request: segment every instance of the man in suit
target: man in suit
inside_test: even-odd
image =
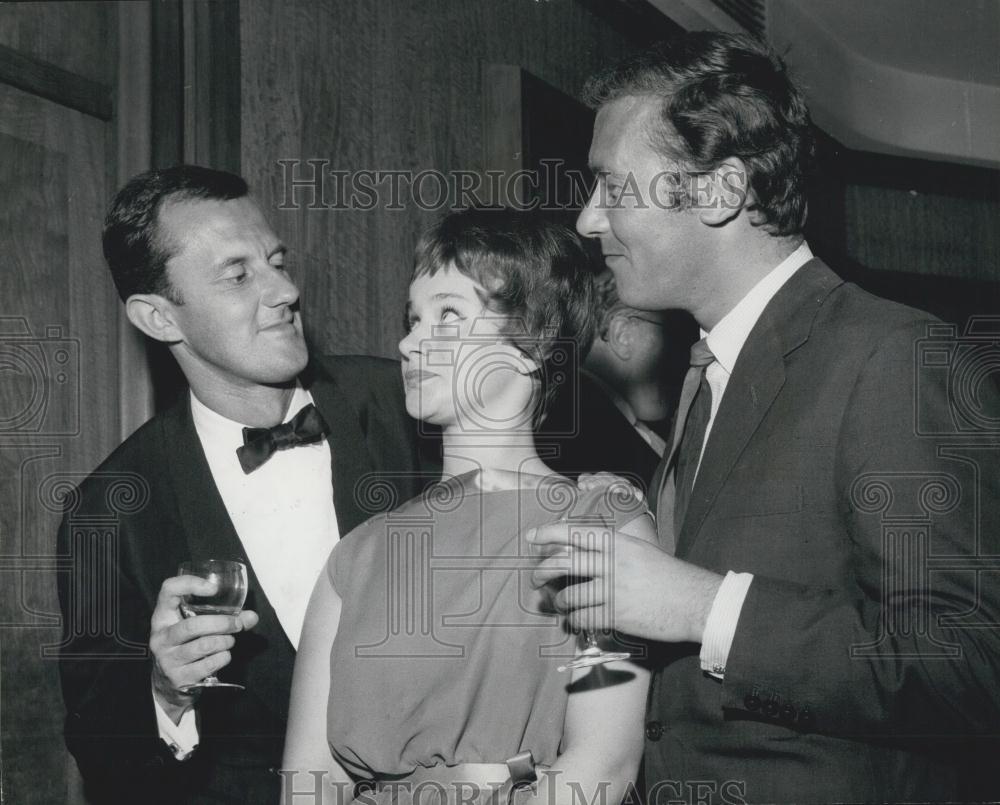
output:
[[[795,802],[960,800],[965,794],[959,758],[964,744],[1000,724],[996,679],[1000,666],[1000,598],[993,559],[1000,551],[997,445],[976,409],[990,410],[988,382],[976,384],[976,395],[949,396],[948,365],[973,354],[988,375],[997,350],[981,356],[938,329],[930,315],[871,296],[841,279],[812,255],[801,233],[806,214],[804,174],[811,153],[809,112],[779,58],[751,38],[705,32],[686,34],[636,56],[592,79],[587,90],[597,114],[590,156],[598,185],[578,221],[579,232],[599,240],[623,300],[642,309],[682,308],[692,314],[702,329],[682,395],[674,439],[654,487],[659,545],[621,536],[602,548],[575,540],[572,555],[584,558],[593,580],[562,591],[555,600],[580,625],[601,612],[622,631],[654,641],[655,676],[646,731],[645,781],[649,801]],[[565,557],[553,556],[536,571],[536,584],[566,573]],[[535,535],[538,542],[566,543],[566,529],[553,525]],[[918,362],[929,344],[941,359]]]
[[[335,541],[372,514],[414,494],[418,469],[415,433],[404,407],[397,363],[361,357],[315,358],[309,368],[295,285],[286,271],[286,250],[237,176],[190,165],[138,175],[119,192],[108,215],[104,235],[105,254],[130,321],[149,337],[167,344],[189,383],[191,392],[133,433],[70,497],[59,535],[60,552],[71,559],[72,570],[60,577],[59,590],[66,631],[59,662],[67,711],[66,738],[93,802],[277,802],[292,665],[309,593]],[[249,570],[249,596],[242,614],[181,617],[181,596],[211,592],[207,581],[177,574],[181,561],[209,558],[242,560]],[[224,678],[245,685],[245,691],[186,688],[220,670]]]

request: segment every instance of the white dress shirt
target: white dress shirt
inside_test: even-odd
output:
[[[297,648],[309,598],[315,583],[339,537],[332,490],[331,449],[327,440],[274,452],[267,462],[249,474],[244,473],[235,452],[243,443],[242,424],[221,416],[190,394],[193,422],[218,491],[260,584],[292,646]],[[176,726],[156,702],[156,713],[160,736],[181,760],[190,753],[199,740],[194,709],[188,711]],[[308,391],[297,387],[283,421],[287,422],[313,399]]]
[[[706,377],[712,392],[711,411],[695,475],[700,467],[700,461],[722,399],[738,357],[746,341],[768,303],[797,270],[814,257],[810,249],[804,241],[796,250],[757,283],[743,299],[709,332],[701,332],[715,358],[706,369]],[[702,642],[700,661],[702,669],[721,679],[724,672],[744,601],[753,579],[753,574],[729,571],[723,580],[708,616]]]

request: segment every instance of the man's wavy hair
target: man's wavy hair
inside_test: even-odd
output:
[[[538,375],[542,388],[535,424],[541,419],[562,382],[573,379],[566,375],[570,366],[552,367],[552,359],[563,357],[554,348],[570,340],[577,354],[577,363],[581,365],[592,342],[597,324],[594,312],[594,276],[598,267],[595,252],[572,230],[533,211],[490,208],[464,210],[447,215],[423,234],[416,247],[412,280],[453,266],[485,289],[484,306],[508,318],[502,330],[516,348],[544,368]]]
[[[584,100],[594,109],[625,96],[650,96],[660,101],[662,124],[650,132],[652,147],[690,175],[713,171],[728,157],[739,157],[746,165],[752,210],[757,211],[761,226],[776,237],[801,233],[807,214],[806,183],[814,152],[810,118],[804,99],[791,80],[782,59],[761,42],[751,36],[702,31],[682,34],[661,42],[593,76],[584,87]],[[680,202],[691,204],[689,196]]]

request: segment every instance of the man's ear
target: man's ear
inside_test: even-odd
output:
[[[699,187],[697,196],[699,217],[702,222],[713,227],[722,226],[737,216],[741,210],[752,207],[755,201],[749,184],[747,171],[744,161],[737,157],[731,157],[722,162],[715,170],[699,176],[700,181],[704,183]]]
[[[633,332],[632,321],[627,315],[613,315],[609,323],[606,340],[609,347],[619,360],[627,361],[632,357],[633,347]]]
[[[168,344],[178,343],[183,337],[175,322],[174,311],[174,303],[159,294],[134,294],[128,298],[125,304],[127,316],[132,324],[149,337]]]

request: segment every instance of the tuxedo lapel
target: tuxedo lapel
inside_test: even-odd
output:
[[[367,446],[359,415],[355,407],[339,387],[336,379],[321,368],[317,368],[315,381],[310,385],[309,390],[317,407],[330,427],[328,441],[330,445],[334,503],[340,535],[344,536],[369,517],[370,513],[362,509],[359,482],[375,470]]]
[[[166,420],[164,425],[167,470],[176,494],[178,511],[191,558],[237,559],[247,565],[249,586],[246,607],[256,612],[261,619],[251,632],[238,636],[229,673],[223,671],[223,678],[245,681],[248,694],[258,697],[268,708],[285,717],[294,651],[248,559],[216,486],[192,420],[189,400],[186,396]],[[266,663],[252,661],[268,647],[275,647]]]
[[[688,553],[706,517],[737,461],[759,427],[785,382],[785,357],[806,340],[817,311],[831,290],[843,282],[819,260],[813,259],[796,272],[768,304],[740,352],[707,441],[677,545],[677,554],[684,557]]]

